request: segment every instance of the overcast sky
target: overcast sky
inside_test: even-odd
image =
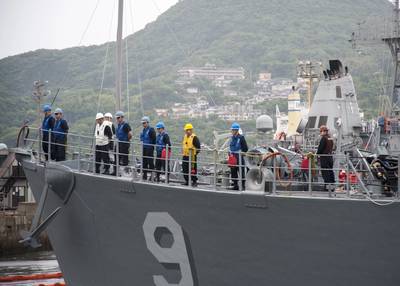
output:
[[[81,45],[100,44],[116,38],[116,24],[118,0],[0,0],[0,59],[8,56],[42,48],[59,49]],[[124,27],[124,36],[138,30],[143,28],[146,24],[155,20],[159,14],[163,12],[176,3],[179,0],[125,0]],[[95,10],[91,23],[86,33],[84,33],[94,10]],[[111,37],[109,32],[112,14],[113,16]],[[131,10],[134,17],[131,17]]]

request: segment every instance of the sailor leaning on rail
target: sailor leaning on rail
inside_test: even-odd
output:
[[[231,129],[232,135],[230,143],[230,150],[228,162],[231,171],[232,187],[228,188],[234,190],[239,190],[239,182],[240,180],[244,191],[245,188],[245,181],[246,171],[244,157],[242,152],[247,152],[248,148],[246,140],[243,135],[239,134],[240,125],[236,122],[231,125]],[[241,173],[241,179],[239,179],[239,173]],[[241,171],[239,171],[239,164],[241,167]]]
[[[185,134],[183,138],[182,145],[183,156],[182,159],[182,169],[185,182],[183,185],[189,185],[189,173],[192,181],[192,186],[197,186],[197,156],[200,151],[201,145],[199,139],[193,131],[193,126],[191,123],[187,123],[184,127]]]
[[[104,115],[101,113],[97,113],[96,118],[95,141],[96,141],[95,152],[95,169],[96,173],[100,173],[101,162],[103,161],[104,170],[103,174],[109,174],[110,164],[110,160],[108,152],[110,148],[110,144],[112,144],[112,139],[113,135],[112,130],[108,123],[104,119]]]
[[[328,128],[323,124],[320,128],[320,134],[321,138],[319,144],[316,154],[320,155],[319,157],[321,170],[321,174],[324,180],[325,189],[334,188],[335,178],[333,170],[333,159],[332,155],[333,147],[333,139],[329,136],[328,132]]]

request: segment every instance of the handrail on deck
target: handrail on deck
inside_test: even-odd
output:
[[[115,137],[113,140],[114,150],[97,150],[94,136],[70,133],[66,134],[67,139],[66,144],[59,143],[52,139],[57,132],[50,132],[48,142],[42,141],[40,129],[33,131],[37,134],[36,139],[26,138],[26,142],[32,143],[32,153],[39,162],[45,162],[42,144],[49,144],[47,159],[51,160],[55,146],[65,146],[67,155],[74,170],[80,172],[95,173],[97,164],[101,164],[101,169],[111,168],[117,176],[129,177],[133,180],[144,181],[143,176],[144,172],[149,172],[151,180],[158,178],[160,183],[184,183],[182,175],[187,175],[189,187],[194,183],[193,179],[198,178],[198,183],[216,189],[228,189],[232,184],[237,185],[239,190],[243,190],[244,183],[248,170],[252,168],[263,168],[272,174],[269,183],[273,186],[266,191],[274,193],[281,191],[304,191],[303,193],[312,196],[315,191],[327,189],[329,195],[342,193],[348,196],[365,193],[370,186],[376,186],[380,184],[376,179],[373,183],[370,176],[372,172],[361,153],[357,154],[359,158],[351,157],[347,154],[319,155],[317,157],[334,156],[337,163],[334,168],[323,168],[319,167],[315,158],[308,158],[308,166],[302,165],[305,155],[293,152],[278,146],[279,152],[272,156],[263,157],[263,153],[238,152],[238,161],[236,166],[228,166],[228,150],[202,149],[196,158],[197,172],[192,172],[194,160],[193,153],[189,158],[189,170],[187,174],[182,173],[181,169],[182,161],[182,146],[166,146],[166,157],[162,158],[153,151],[154,156],[144,156],[142,152],[144,145],[136,138],[128,142],[118,141]],[[317,173],[325,171],[334,172],[335,182],[325,183]],[[110,159],[109,163],[96,161],[95,153],[107,155]],[[144,168],[142,161],[147,158],[157,165],[153,168]],[[232,178],[232,168],[237,168],[238,178]],[[121,148],[125,144],[128,149],[128,153],[122,152]],[[146,144],[155,150],[158,144]],[[353,162],[358,159],[362,164]]]

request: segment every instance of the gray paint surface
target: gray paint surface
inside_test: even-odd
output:
[[[159,225],[174,221],[177,225],[170,224],[165,227],[172,233],[180,228],[185,237],[184,241],[178,238],[181,248],[182,262],[187,256],[194,285],[277,285],[331,286],[348,285],[400,285],[398,266],[400,259],[400,204],[396,203],[386,207],[379,207],[365,200],[322,199],[293,197],[265,196],[266,208],[254,208],[246,206],[247,198],[239,193],[218,192],[126,181],[120,178],[95,176],[89,174],[75,173],[75,186],[68,203],[49,227],[48,233],[67,284],[72,286],[109,285],[155,285],[153,276],[162,276],[173,286],[181,281],[181,271],[187,274],[188,268],[180,270],[167,263],[160,263],[148,247],[144,231],[146,218],[153,213],[167,213],[165,220],[156,220]],[[31,187],[38,200],[44,185],[44,168],[29,161],[23,163]],[[55,193],[49,193],[45,214],[49,213],[63,202]],[[172,251],[165,259],[176,262],[176,251]],[[171,243],[167,240],[159,245],[166,250]]]

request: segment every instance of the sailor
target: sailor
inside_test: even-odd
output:
[[[155,166],[157,171],[156,176],[156,182],[159,182],[160,178],[161,171],[165,171],[167,168],[167,175],[166,182],[168,182],[169,169],[169,165],[167,159],[168,158],[170,158],[171,150],[171,144],[170,139],[168,134],[165,130],[165,126],[163,122],[161,121],[156,124],[156,128],[158,133],[156,139],[156,162]],[[168,147],[168,155],[167,152],[167,145]]]
[[[332,138],[328,135],[328,128],[323,124],[320,128],[320,135],[321,137],[317,151],[320,161],[321,173],[324,180],[325,185],[325,189],[334,187],[331,185],[335,183],[335,178],[333,170],[332,171],[333,165],[333,160],[332,156],[333,146],[333,142]]]
[[[115,135],[115,127],[112,121],[113,117],[111,113],[108,112],[104,114],[104,120],[105,124],[107,124],[111,128],[113,136]]]
[[[230,168],[231,172],[232,185],[231,190],[239,190],[238,182],[241,181],[242,183],[243,191],[245,188],[245,162],[243,157],[242,152],[247,152],[248,148],[247,143],[243,135],[239,134],[240,125],[236,122],[231,125],[231,129],[232,135],[230,142],[229,163]],[[241,179],[238,179],[239,169],[239,162],[241,166]]]
[[[147,173],[150,172],[151,174],[154,169],[154,147],[156,143],[156,133],[153,127],[151,127],[149,123],[150,121],[149,117],[145,116],[141,119],[142,126],[143,124],[143,129],[140,135],[140,140],[143,144],[142,153],[142,161],[143,177],[142,175],[143,180],[147,180]],[[152,179],[152,175],[151,177],[150,179]]]
[[[130,141],[132,137],[132,133],[130,125],[124,120],[124,112],[121,111],[117,111],[115,115],[117,123],[116,137],[118,141],[118,144],[116,144],[116,150],[117,152],[115,158],[115,162],[119,164],[116,164],[122,166],[127,166],[129,162],[128,156],[129,152],[130,145],[129,141]],[[118,168],[118,166],[117,165],[112,174],[112,175],[116,175],[116,168]],[[117,153],[118,155],[118,161],[117,158]]]
[[[378,118],[378,125],[380,129],[380,133],[383,134],[385,133],[385,119],[384,114],[381,114]]]
[[[108,112],[104,114],[104,124],[108,125],[111,128],[113,137],[112,140],[109,140],[109,149],[108,147],[109,153],[108,155],[110,159],[110,165],[115,165],[114,158],[115,155],[113,151],[114,149],[114,141],[113,141],[115,138],[115,127],[113,123],[113,117],[111,113]]]
[[[182,143],[182,149],[183,153],[182,162],[182,169],[185,181],[184,185],[188,185],[189,179],[189,173],[190,171],[192,182],[192,186],[197,186],[197,156],[200,151],[201,145],[199,140],[197,136],[193,132],[193,126],[191,123],[187,123],[184,127],[185,134]],[[189,161],[192,163],[189,169]]]
[[[66,153],[67,135],[69,129],[67,121],[63,118],[63,112],[61,108],[57,108],[54,113],[56,121],[55,122],[54,130],[51,134],[53,135],[54,132],[54,147],[53,156],[56,161],[64,161],[66,157]]]
[[[49,141],[51,134],[49,137],[49,133],[54,129],[55,121],[54,117],[52,115],[51,107],[48,103],[43,106],[43,110],[44,116],[41,129],[42,133],[42,148],[45,155],[46,162],[49,159],[48,156],[49,152],[51,154],[51,150],[49,151]],[[54,142],[54,138],[52,136],[51,141]],[[50,145],[50,149],[52,148]]]
[[[97,113],[96,118],[95,141],[96,139],[95,156],[95,160],[96,164],[95,165],[96,173],[100,173],[100,168],[102,160],[104,164],[104,174],[110,174],[109,170],[110,168],[110,160],[108,151],[110,147],[110,142],[112,145],[112,135],[113,137],[112,131],[109,125],[105,122],[104,117],[102,113]]]

